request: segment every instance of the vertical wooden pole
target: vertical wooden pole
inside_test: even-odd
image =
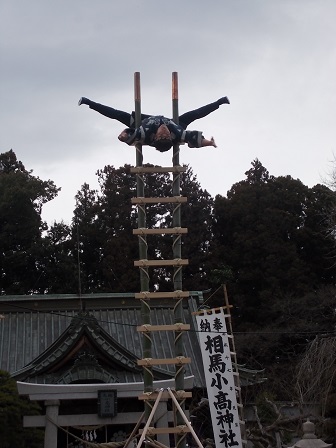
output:
[[[177,72],[172,72],[172,97],[173,119],[176,124],[179,124],[178,97],[178,76]],[[175,269],[174,274],[174,290],[182,290],[182,268],[180,267]],[[173,227],[181,227],[181,204],[177,204],[173,211]],[[173,252],[174,258],[181,258],[181,235],[176,235],[173,245]],[[173,196],[180,196],[180,178],[181,174],[173,172]],[[180,148],[177,143],[173,148],[173,166],[179,166],[179,156]]]
[[[140,77],[140,73],[135,71],[134,76],[134,89],[135,111],[135,127],[139,127],[141,124],[141,100]],[[137,149],[136,154],[136,166],[142,166],[143,160],[142,147],[139,143],[136,148]],[[138,192],[144,194],[144,184],[145,183],[141,182],[137,184]]]
[[[135,71],[134,78],[135,115],[135,126],[138,127],[141,125],[141,103],[140,80],[140,73]],[[144,366],[144,391],[145,393],[153,391],[153,381],[152,368],[149,366]],[[143,358],[151,358],[152,346],[151,333],[143,332]],[[149,300],[141,299],[141,306],[142,324],[151,324],[150,307]],[[141,292],[149,290],[149,276],[147,267],[140,267],[140,280]],[[147,259],[147,241],[145,235],[139,235],[139,259]],[[138,228],[146,228],[146,214],[145,205],[138,205]],[[136,176],[137,182],[137,197],[145,197],[145,192],[143,175],[138,172]],[[142,144],[136,144],[136,166],[139,167],[143,164]],[[150,414],[151,410],[150,402],[145,400],[145,416],[147,419]]]
[[[179,120],[178,99],[178,73],[173,71],[172,76],[172,101],[173,119],[176,124],[179,124]],[[173,149],[173,165],[179,165],[179,145],[175,145]]]
[[[177,125],[179,123],[178,98],[178,76],[177,72],[172,72],[172,97],[173,119]],[[184,370],[183,366],[176,366],[175,377],[175,390],[184,390]],[[177,331],[175,333],[175,357],[184,356],[183,349],[183,332]],[[183,322],[183,306],[182,299],[179,299],[176,303],[174,309],[174,319],[175,323],[179,323]],[[182,290],[182,267],[176,267],[174,270],[173,284],[174,282],[174,290]],[[174,258],[182,258],[181,250],[182,248],[181,239],[181,235],[176,235],[173,244],[173,254]],[[177,204],[173,211],[173,227],[181,227],[181,204]],[[180,196],[180,183],[181,185],[180,173],[173,172],[173,196]],[[178,144],[173,146],[173,166],[179,166],[179,156],[180,148]],[[185,435],[176,437],[176,444],[177,448],[182,448],[186,446],[186,440]],[[183,425],[184,421],[182,416],[176,409],[175,414],[176,425]],[[184,403],[182,402],[180,404],[184,409]]]

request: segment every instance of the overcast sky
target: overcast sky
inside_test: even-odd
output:
[[[135,165],[135,149],[116,140],[124,126],[76,103],[81,96],[128,111],[134,110],[133,76],[136,71],[141,72],[142,112],[171,116],[171,73],[177,70],[179,78],[179,113],[184,112],[227,95],[231,102],[207,117],[193,124],[191,128],[201,130],[206,137],[215,136],[218,148],[190,149],[182,145],[180,162],[190,164],[202,187],[214,195],[225,195],[234,183],[243,179],[253,159],[258,158],[273,176],[289,175],[309,186],[319,183],[330,171],[336,150],[336,34],[335,30],[336,0],[172,0],[168,2],[156,0],[0,0],[0,115],[0,153],[12,149],[28,169],[44,180],[51,179],[62,189],[57,199],[44,206],[43,218],[50,224],[55,220],[70,223],[75,203],[74,196],[84,182],[96,187],[95,171],[109,164],[117,168],[127,163]],[[161,154],[152,148],[144,147],[144,162],[167,166],[171,164],[171,151]]]

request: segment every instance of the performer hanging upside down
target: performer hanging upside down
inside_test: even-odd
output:
[[[129,145],[134,145],[138,143],[146,145],[154,146],[158,151],[163,152],[168,151],[173,145],[187,143],[189,147],[194,148],[209,146],[216,146],[214,139],[205,139],[201,131],[187,131],[186,129],[189,124],[196,120],[204,117],[218,109],[221,104],[230,104],[228,97],[223,97],[216,101],[194,110],[190,111],[179,116],[179,124],[177,124],[171,119],[161,116],[154,116],[141,114],[141,125],[135,129],[135,115],[133,111],[131,114],[97,103],[82,96],[77,105],[86,104],[92,109],[109,118],[114,119],[128,126],[118,137],[120,141],[127,143]]]

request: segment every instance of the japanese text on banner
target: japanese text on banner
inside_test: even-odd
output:
[[[216,447],[224,447],[226,448],[237,447],[241,448],[242,444],[237,401],[229,342],[229,338],[227,334],[224,311],[221,308],[221,312],[207,311],[207,313],[196,316],[205,375],[211,416]]]

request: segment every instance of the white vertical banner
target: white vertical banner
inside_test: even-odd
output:
[[[230,349],[229,338],[227,332],[224,310],[222,308],[215,310],[208,310],[203,314],[197,314],[196,317],[199,333],[199,338],[202,355],[211,416],[216,448],[223,447],[223,448],[242,447],[242,440],[240,426],[237,400]]]

